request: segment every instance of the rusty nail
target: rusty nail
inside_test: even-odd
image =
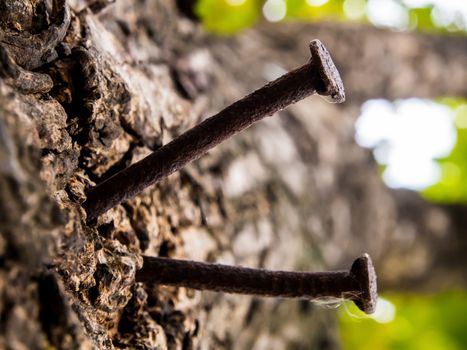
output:
[[[190,162],[200,157],[210,149],[259,120],[276,112],[312,94],[317,94],[328,97],[334,102],[339,103],[345,100],[344,88],[339,74],[327,50],[319,40],[312,40],[309,45],[311,53],[311,57],[308,63],[289,72],[276,80],[269,83],[199,124],[152,153],[142,160],[128,167],[99,184],[87,193],[87,199],[83,204],[89,222],[95,219],[101,214],[120,203],[137,195],[147,187],[178,170]]]
[[[365,253],[354,261],[349,272],[320,272],[316,273],[304,272],[275,271],[223,265],[156,257],[145,256],[143,267],[136,274],[136,281],[191,288],[201,290],[207,290],[230,293],[247,294],[272,297],[299,298],[313,300],[330,297],[352,300],[363,311],[369,314],[374,312],[377,299],[377,289],[376,276],[370,256]]]

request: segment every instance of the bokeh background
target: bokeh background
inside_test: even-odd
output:
[[[360,94],[357,98],[351,93],[347,94],[347,101],[358,100],[360,107],[355,116],[354,131],[355,142],[370,152],[376,165],[374,171],[380,175],[386,186],[394,191],[420,198],[414,206],[420,208],[415,215],[422,215],[427,202],[448,212],[456,210],[466,214],[461,208],[467,204],[467,112],[466,89],[460,89],[458,94],[427,86],[440,83],[435,79],[420,79],[419,86],[410,93],[402,80],[400,93],[396,85],[389,88],[380,85],[376,94]],[[371,30],[366,26],[374,26],[393,33],[422,33],[424,40],[438,40],[442,44],[444,38],[458,37],[459,41],[452,43],[446,40],[445,47],[431,48],[446,56],[459,55],[460,64],[446,71],[447,79],[457,72],[462,78],[461,84],[467,85],[465,71],[467,67],[467,2],[459,0],[286,0],[199,0],[195,6],[195,13],[208,31],[220,36],[238,36],[245,29],[270,23],[274,26],[285,26],[292,21],[324,25],[323,33],[335,26],[348,26],[354,30],[353,24],[364,25],[357,30]],[[455,266],[459,275],[448,283],[441,282],[437,288],[435,275],[428,287],[417,288],[415,279],[402,287],[396,283],[380,291],[381,299],[375,314],[368,317],[359,312],[351,303],[342,305],[338,309],[342,349],[467,349],[467,295],[463,282],[467,276],[467,267]],[[410,50],[403,41],[381,35],[381,40],[392,44],[403,54]],[[359,54],[371,56],[371,50],[380,50],[378,46],[367,45]],[[400,75],[403,63],[390,61],[395,75]],[[429,63],[416,73],[430,76],[432,68]],[[444,245],[451,239],[449,234],[441,232],[444,237],[436,243]],[[365,59],[367,65],[381,58],[375,55]],[[351,80],[368,79],[367,75],[352,75]],[[299,39],[291,32],[288,39],[292,42]],[[416,60],[406,69],[415,70]],[[449,225],[440,224],[442,230],[449,230]],[[348,83],[349,75],[344,73],[344,84]],[[352,61],[343,68],[352,70]],[[352,56],[350,60],[360,60],[359,56]],[[421,56],[433,53],[420,51]],[[440,64],[450,65],[448,59]],[[436,251],[435,243],[429,248]],[[372,74],[380,74],[376,68]]]

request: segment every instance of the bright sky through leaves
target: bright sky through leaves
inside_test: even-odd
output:
[[[396,314],[396,307],[388,300],[384,298],[380,297],[379,296],[377,303],[375,311],[370,317],[375,321],[382,324],[388,323],[392,322],[395,318]]]
[[[377,161],[385,166],[383,177],[387,185],[394,188],[403,187],[416,190],[420,190],[434,184],[440,179],[441,171],[435,160],[447,156],[452,150],[456,142],[456,131],[454,123],[454,112],[446,106],[427,100],[415,99],[397,101],[393,103],[385,100],[371,100],[362,105],[362,112],[356,124],[356,141],[363,147],[372,148]]]
[[[266,19],[271,22],[276,22],[280,21],[284,19],[286,15],[287,7],[286,2],[283,0],[267,0],[264,5],[263,8],[263,14]]]
[[[343,20],[347,19],[371,23],[377,26],[392,28],[398,30],[417,29],[432,32],[458,32],[467,30],[467,0],[292,0],[199,0],[196,7],[196,11],[207,29],[220,34],[231,34],[251,26],[260,21],[279,22],[285,20],[317,21],[324,20]]]
[[[412,8],[420,8],[432,6],[431,17],[435,24],[448,28],[452,26],[465,29],[467,26],[467,1],[465,0],[375,0],[369,0],[367,4],[367,13],[369,21],[375,25],[394,28],[407,29],[416,24],[411,22],[410,13],[407,11],[407,7]]]

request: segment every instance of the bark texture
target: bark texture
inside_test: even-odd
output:
[[[466,39],[386,32],[366,27],[335,25],[310,25],[264,26],[231,39],[209,37],[197,24],[179,14],[175,2],[152,0],[133,2],[85,1],[0,0],[0,348],[13,349],[223,348],[228,349],[339,348],[334,312],[310,303],[197,292],[134,282],[135,273],[142,263],[141,254],[186,258],[244,266],[314,271],[329,268],[348,268],[354,257],[367,250],[377,260],[376,267],[384,286],[409,286],[415,279],[420,285],[431,284],[426,272],[437,262],[440,281],[448,265],[455,273],[438,285],[448,286],[465,280],[464,261],[453,253],[465,245],[462,208],[445,208],[426,204],[410,193],[391,194],[381,182],[371,156],[353,143],[353,125],[360,102],[372,97],[466,95]],[[344,105],[330,105],[314,97],[252,127],[193,164],[100,217],[96,225],[88,226],[82,204],[87,189],[166,143],[175,136],[287,69],[307,62],[307,41],[317,37],[327,46],[343,76],[349,101]],[[459,240],[432,254],[433,249],[454,236]]]

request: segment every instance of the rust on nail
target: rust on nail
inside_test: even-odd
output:
[[[83,204],[89,222],[116,205],[135,196],[148,187],[182,168],[188,163],[199,158],[210,149],[259,120],[271,115],[293,103],[313,94],[325,96],[333,102],[339,103],[345,100],[344,88],[338,72],[327,50],[319,40],[314,40],[309,44],[311,57],[308,63],[291,71],[250,94],[194,127],[138,162],[128,167],[99,184],[87,193],[87,199]]]
[[[374,313],[377,299],[377,291],[376,276],[371,259],[367,253],[355,260],[350,271],[334,272],[305,272],[275,271],[242,267],[156,257],[145,256],[142,269],[136,272],[136,282],[149,282],[157,284],[185,287],[201,290],[207,290],[230,293],[247,294],[272,297],[299,298],[312,300],[331,297],[352,300],[364,313]]]

